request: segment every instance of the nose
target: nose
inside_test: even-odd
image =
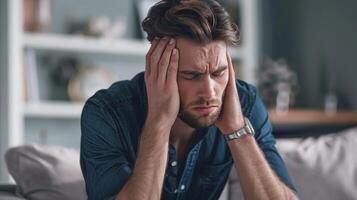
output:
[[[199,84],[200,84],[199,91],[198,95],[199,95],[200,98],[204,98],[205,100],[209,100],[215,97],[216,94],[215,89],[215,83],[213,79],[208,75],[204,75],[201,80]]]

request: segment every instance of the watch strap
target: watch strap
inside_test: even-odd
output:
[[[255,133],[253,128],[248,118],[244,117],[244,121],[245,123],[244,127],[240,129],[235,131],[232,133],[224,135],[224,136],[227,142],[228,141],[232,140],[237,139],[245,135],[254,135]]]

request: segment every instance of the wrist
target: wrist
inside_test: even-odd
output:
[[[241,128],[237,129],[236,130],[232,132],[227,134],[223,134],[227,142],[228,141],[229,141],[241,138],[247,135],[250,135],[254,136],[255,134],[255,132],[253,127],[248,118],[244,118],[244,124]]]
[[[238,147],[240,149],[246,149],[250,146],[254,144],[256,141],[254,136],[249,134],[248,135],[244,135],[242,136],[238,139],[234,139],[227,142],[227,143],[229,146],[238,144],[237,148]]]
[[[223,135],[225,135],[233,133],[233,132],[243,128],[245,125],[244,119],[242,118],[239,120],[235,121],[235,123],[232,123],[225,127],[221,127],[220,130]]]

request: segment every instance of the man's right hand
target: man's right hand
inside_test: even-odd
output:
[[[161,128],[164,128],[170,130],[179,112],[179,95],[177,81],[177,76],[179,53],[177,48],[175,48],[176,42],[174,38],[168,38],[167,37],[160,39],[154,39],[146,56],[145,78],[148,100],[148,109],[147,122],[151,122],[160,123]]]
[[[177,73],[179,53],[175,46],[176,42],[169,43],[169,39],[153,40],[151,47],[146,56],[145,80],[146,84],[148,100],[148,113],[144,127],[141,134],[137,157],[132,174],[117,196],[117,200],[122,199],[147,200],[160,199],[164,181],[165,171],[168,159],[169,135],[172,126],[177,117],[179,109],[179,97],[177,81]]]

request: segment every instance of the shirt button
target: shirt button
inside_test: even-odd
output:
[[[185,185],[181,185],[180,189],[183,190],[185,189]]]
[[[174,193],[177,193],[179,191],[176,189],[175,188]]]
[[[171,161],[171,166],[174,167],[177,165],[177,161],[173,161],[172,163]]]

